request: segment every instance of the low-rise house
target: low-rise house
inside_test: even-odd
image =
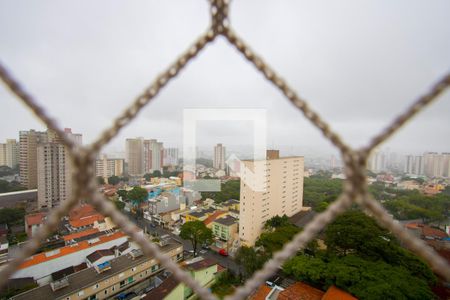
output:
[[[300,282],[296,282],[285,287],[283,287],[276,285],[263,285],[258,288],[254,293],[250,295],[249,300],[298,300],[296,299],[303,300],[357,300],[357,298],[346,292],[334,286],[332,286],[325,292],[304,283]]]
[[[224,241],[228,241],[234,238],[237,232],[238,228],[238,223],[236,219],[230,216],[224,216],[226,217],[219,218],[213,221],[212,224],[212,229],[214,236]]]
[[[25,231],[30,239],[44,223],[46,218],[46,214],[42,212],[38,213],[37,213],[26,215],[25,218]]]
[[[118,231],[113,233],[109,233],[93,238],[84,240],[59,248],[49,251],[36,254],[30,257],[26,260],[18,267],[18,271],[13,274],[11,278],[32,277],[41,285],[48,283],[51,279],[51,273],[60,270],[67,268],[71,266],[78,265],[85,262],[87,256],[97,250],[104,249],[108,249],[114,246],[118,246],[128,241],[128,237],[123,232]]]
[[[181,265],[182,267],[188,271],[194,279],[198,281],[203,287],[210,287],[215,281],[219,273],[224,270],[216,261],[206,258],[198,257]],[[150,300],[155,299],[176,300],[195,299],[192,289],[187,286],[183,283],[180,283],[174,276],[170,276],[156,288],[146,295],[143,299]]]
[[[101,265],[83,270],[64,277],[59,280],[28,291],[11,298],[15,300],[30,299],[80,300],[89,299],[110,299],[121,292],[129,288],[150,278],[162,270],[158,261],[152,257],[144,256],[141,250],[135,250],[130,253],[113,259]],[[171,239],[171,242],[161,247],[160,250],[175,261],[181,260],[183,256],[183,245]]]
[[[219,210],[210,215],[203,221],[205,225],[209,228],[212,228],[212,223],[217,219],[225,216],[229,214],[228,213],[227,211],[223,211]]]
[[[405,226],[408,231],[417,237],[420,238],[428,240],[441,240],[445,238],[448,238],[449,236],[446,232],[429,226],[425,224],[417,223],[409,223],[405,225]]]

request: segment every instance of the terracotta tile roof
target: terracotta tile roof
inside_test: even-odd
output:
[[[60,257],[73,253],[110,241],[117,239],[126,235],[122,232],[118,231],[110,235],[106,235],[99,237],[97,242],[91,244],[86,240],[70,246],[66,246],[55,250],[53,250],[54,254],[50,256],[48,254],[53,251],[36,254],[32,256],[20,265],[18,269],[22,269],[38,264]]]
[[[93,206],[89,204],[82,204],[72,209],[69,213],[69,220],[75,220],[79,219],[93,215],[98,214],[95,210]]]
[[[425,236],[430,236],[438,238],[445,238],[449,236],[445,233],[445,232],[438,229],[433,228],[429,226],[424,226],[422,229],[422,234]]]
[[[178,286],[179,282],[175,277],[175,276],[171,275],[171,276],[162,282],[158,287],[154,289],[146,295],[143,299],[151,300],[154,299],[163,299],[169,294]]]
[[[323,296],[322,300],[358,300],[357,298],[346,292],[340,289],[335,286],[331,286],[326,292]]]
[[[404,226],[409,229],[420,229],[422,233],[423,236],[433,237],[442,239],[448,237],[447,233],[441,230],[433,228],[427,225],[419,223],[409,223]]]
[[[34,214],[26,215],[25,217],[27,225],[32,225],[43,224],[45,219],[46,215],[45,213],[36,213]]]
[[[87,256],[86,258],[89,262],[93,263],[105,256],[114,256],[114,251],[109,249],[100,249],[102,250],[97,250]]]
[[[206,258],[200,261],[189,264],[184,265],[186,269],[191,270],[195,270],[193,271],[204,269],[210,267],[214,265],[217,265],[217,261],[214,260],[209,258]]]
[[[101,215],[97,213],[94,215],[93,215],[81,218],[82,219],[77,219],[69,220],[70,225],[74,227],[79,227],[91,225],[95,223],[95,222],[99,222],[104,220],[104,216]]]
[[[215,212],[203,221],[205,225],[207,225],[211,223],[219,217],[222,216],[222,215],[228,213],[224,211],[217,211]]]
[[[324,292],[320,290],[308,285],[301,282],[296,282],[290,286],[280,293],[277,299],[280,300],[321,300]]]
[[[78,238],[86,236],[99,232],[99,230],[95,228],[91,228],[89,229],[71,234],[63,236],[64,241],[69,241]]]
[[[249,300],[265,300],[266,296],[270,293],[271,289],[271,288],[266,285],[261,285],[256,292],[249,297]]]

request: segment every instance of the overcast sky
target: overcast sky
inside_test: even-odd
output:
[[[361,146],[450,69],[450,1],[396,0],[286,1],[234,0],[231,6],[231,23],[236,31],[322,116],[351,144]],[[46,1],[0,0],[0,60],[58,120],[62,127],[70,127],[83,134],[84,142],[92,142],[98,135],[143,89],[205,30],[210,22],[207,0],[151,1]],[[160,139],[168,146],[182,146],[182,117],[184,108],[267,108],[268,147],[289,147],[302,154],[312,151],[319,153],[333,152],[331,144],[325,141],[318,130],[312,127],[297,110],[223,39],[219,38],[203,52],[127,127],[107,146],[106,151],[123,151],[126,137],[140,136]],[[384,146],[396,150],[413,153],[425,151],[450,151],[450,93],[448,90],[436,103],[418,116]],[[18,138],[18,130],[44,128],[4,87],[0,85],[0,141],[9,138]],[[223,141],[236,145],[248,145],[251,139],[253,125],[247,121],[237,122],[203,122],[197,136],[199,145],[210,145]]]

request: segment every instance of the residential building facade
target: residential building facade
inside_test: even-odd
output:
[[[71,197],[72,187],[72,182],[71,178],[72,174],[72,163],[66,146],[62,144],[58,136],[53,132],[49,130],[47,133],[47,138],[45,142],[38,143],[37,148],[38,201],[38,209],[56,207],[62,202],[67,200]],[[65,128],[65,132],[68,137],[74,140],[75,143],[80,144],[82,143],[82,139],[81,134],[73,134],[70,128]]]
[[[281,158],[276,156],[271,159],[254,161],[252,160],[243,161],[243,167],[241,167],[240,208],[240,216],[239,235],[241,243],[245,245],[252,246],[260,234],[265,222],[269,219],[276,215],[280,216],[285,215],[289,217],[297,213],[302,210],[303,196],[304,158],[299,156]],[[259,191],[256,186],[262,187]],[[259,172],[255,172],[255,170],[263,170]]]
[[[223,170],[225,169],[225,163],[226,151],[226,147],[219,143],[214,148],[214,153],[213,168]]]
[[[16,140],[14,139],[8,139],[7,138],[6,143],[0,143],[0,166],[4,165],[10,167],[10,168],[14,168],[18,165],[19,161],[19,146]]]
[[[27,131],[19,131],[19,169],[20,181],[21,185],[29,189],[36,189],[38,184],[37,157],[37,147],[39,143],[47,142],[47,133],[33,130]]]
[[[99,159],[96,160],[95,165],[95,170],[96,176],[103,177],[106,181],[108,177],[115,176],[123,176],[124,172],[124,160],[122,159],[113,159],[109,158],[105,155],[101,155]]]

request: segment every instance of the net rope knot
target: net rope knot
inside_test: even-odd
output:
[[[213,31],[215,35],[219,34],[223,34],[229,27],[229,20],[228,16],[229,10],[229,0],[212,0],[210,1],[211,5],[211,10],[210,8],[212,20],[211,25]]]

